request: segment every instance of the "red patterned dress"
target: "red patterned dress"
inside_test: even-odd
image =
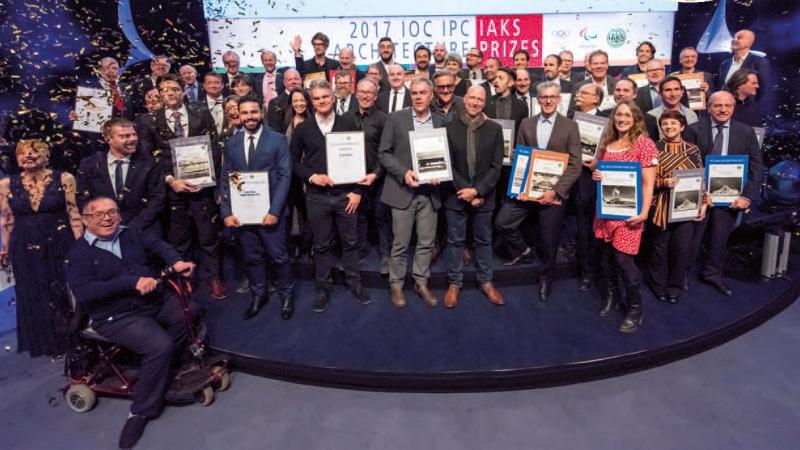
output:
[[[621,220],[602,219],[596,217],[593,226],[595,237],[611,243],[614,248],[623,253],[634,255],[638,254],[644,227],[646,221],[632,227]],[[658,162],[658,150],[654,142],[646,136],[640,136],[631,148],[621,151],[605,151],[600,160],[604,161],[639,162],[643,169],[656,166]]]

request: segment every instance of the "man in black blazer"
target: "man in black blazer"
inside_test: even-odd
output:
[[[104,125],[103,134],[109,149],[87,156],[81,161],[77,174],[77,199],[79,208],[83,208],[90,199],[97,197],[105,197],[117,199],[123,223],[127,226],[144,232],[157,238],[161,237],[159,217],[163,210],[166,198],[166,187],[159,167],[149,154],[137,150],[138,140],[134,124],[126,119],[117,118],[107,121]]]
[[[145,112],[144,99],[146,93],[153,89],[157,89],[157,78],[167,75],[170,71],[171,65],[171,60],[165,55],[156,55],[151,59],[150,66],[151,75],[141,77],[133,83],[132,92],[132,103],[136,113]]]
[[[335,113],[340,116],[348,112],[354,111],[358,110],[358,103],[356,98],[352,91],[352,87],[353,85],[351,72],[347,71],[337,70],[334,77],[335,93]]]
[[[515,122],[515,133],[518,132],[521,121],[528,117],[528,106],[522,101],[512,94],[515,85],[516,75],[515,71],[507,68],[501,68],[496,73],[493,83],[496,94],[494,97],[490,97],[485,106],[484,111],[489,118],[512,120]]]
[[[336,263],[332,244],[337,230],[342,247],[342,262],[347,286],[351,294],[363,305],[369,304],[371,300],[361,284],[359,249],[357,226],[357,212],[362,192],[360,184],[367,181],[337,183],[336,177],[330,177],[327,161],[326,135],[335,129],[339,131],[358,131],[354,129],[345,130],[336,124],[342,120],[333,111],[333,91],[326,80],[313,80],[310,89],[310,96],[315,113],[314,118],[301,122],[292,134],[291,145],[294,174],[305,183],[307,190],[306,199],[308,222],[313,231],[313,245],[316,293],[316,298],[313,308],[315,312],[324,312],[328,306],[333,285],[332,271]]]
[[[269,50],[264,50],[261,55],[261,61],[265,71],[264,73],[255,74],[253,78],[255,89],[257,93],[257,97],[263,99],[262,111],[266,111],[268,105],[271,100],[279,95],[283,84],[283,74],[276,68],[277,60],[275,53]]]
[[[635,102],[642,112],[644,114],[653,109],[662,105],[661,99],[659,95],[658,85],[665,77],[665,69],[663,63],[659,60],[654,59],[646,63],[646,77],[649,85],[638,88],[636,96]]]
[[[206,94],[201,84],[198,80],[198,75],[196,69],[192,66],[187,64],[179,67],[179,73],[184,83],[184,87],[185,101],[188,103],[196,103],[204,101]]]
[[[298,71],[293,69],[287,69],[283,75],[283,83],[284,89],[280,94],[269,102],[266,113],[268,126],[275,131],[282,133],[286,133],[287,124],[285,124],[285,117],[287,109],[290,105],[289,93],[291,89],[302,85],[302,80]]]
[[[218,145],[215,123],[209,111],[200,104],[194,105],[184,103],[182,80],[177,74],[168,74],[158,80],[159,91],[165,107],[155,114],[155,120],[142,130],[142,150],[152,155],[160,166],[165,182],[169,188],[167,240],[186,256],[196,254],[200,263],[200,277],[206,280],[211,296],[222,300],[228,294],[220,278],[219,240],[220,225],[214,187],[201,188],[189,180],[177,178],[173,172],[172,154],[169,141],[174,138],[209,135],[216,180],[218,180],[221,161],[221,152]]]
[[[415,67],[415,72],[414,76],[422,76],[432,78],[436,70],[434,65],[430,64],[431,56],[431,52],[429,48],[423,45],[419,45],[414,51]]]
[[[335,70],[339,68],[339,62],[325,55],[330,43],[330,38],[322,32],[317,32],[312,37],[311,41],[314,52],[314,57],[304,60],[301,48],[302,40],[300,36],[296,35],[291,45],[295,58],[295,65],[302,78],[307,74],[319,72],[324,72],[327,79],[330,70]]]
[[[389,77],[389,67],[395,64],[393,57],[394,53],[394,45],[392,39],[389,37],[383,37],[379,40],[378,45],[380,60],[376,62],[378,68],[381,76],[379,83],[380,87],[380,91],[385,91],[390,88]]]
[[[698,247],[706,226],[710,227],[709,257],[702,270],[702,279],[727,297],[733,293],[724,280],[724,264],[727,253],[727,241],[736,225],[737,218],[741,211],[748,211],[753,201],[759,198],[763,173],[763,158],[755,133],[752,127],[732,119],[735,103],[733,95],[726,91],[718,91],[711,95],[708,102],[709,117],[703,117],[697,122],[689,126],[690,134],[686,139],[697,144],[704,158],[709,155],[747,155],[749,159],[747,181],[740,196],[728,207],[718,207],[710,208],[709,213],[697,233],[694,248]]]
[[[723,89],[725,85],[733,73],[740,69],[750,69],[755,71],[757,75],[759,84],[762,88],[759,92],[757,100],[762,103],[772,90],[771,87],[771,73],[770,64],[768,59],[754,54],[750,51],[755,39],[755,34],[750,30],[744,29],[738,31],[734,36],[731,43],[732,58],[726,59],[721,63],[718,75],[717,86],[719,90]]]
[[[535,84],[534,87],[534,92],[536,89],[536,85],[545,81],[552,81],[559,80],[561,91],[563,93],[568,93],[572,92],[572,83],[565,79],[559,78],[559,68],[562,64],[561,56],[554,54],[549,54],[543,60],[543,74],[544,80]]]
[[[590,75],[588,79],[581,81],[572,81],[573,95],[571,102],[570,110],[574,109],[575,95],[580,87],[586,84],[594,84],[602,89],[605,102],[598,105],[601,110],[613,105],[612,96],[617,79],[608,75],[608,54],[602,50],[595,50],[589,54],[587,58],[589,62],[587,70]]]
[[[400,64],[391,64],[388,70],[388,80],[389,88],[379,93],[376,105],[378,109],[388,114],[411,106],[411,97],[409,89],[405,87],[405,70]]]
[[[241,74],[240,69],[240,57],[236,52],[229,50],[222,54],[222,59],[225,70],[223,74],[224,90],[225,88],[225,95],[230,95],[232,92],[232,86],[233,80]]]
[[[475,260],[477,267],[477,279],[482,290],[493,304],[504,305],[503,297],[492,283],[492,217],[495,205],[495,187],[501,172],[504,146],[502,128],[487,118],[483,111],[485,104],[485,92],[481,86],[471,86],[464,100],[465,110],[446,126],[452,167],[453,181],[442,188],[447,225],[447,243],[448,289],[444,297],[444,307],[455,308],[463,281],[464,251],[468,222],[472,223]]]
[[[252,296],[251,304],[244,313],[243,318],[247,320],[255,316],[268,300],[266,263],[268,259],[277,278],[276,283],[281,301],[281,315],[284,320],[290,319],[294,309],[293,296],[293,277],[287,248],[289,219],[286,206],[292,173],[292,164],[285,135],[273,131],[262,125],[261,103],[254,97],[246,97],[239,100],[239,115],[244,131],[229,138],[225,145],[225,154],[221,175],[220,192],[221,196],[220,211],[225,226],[239,229],[239,248],[247,265],[249,285]],[[230,195],[231,189],[238,189],[231,182],[231,174],[242,171],[268,171],[269,183],[269,210],[259,224],[242,224],[232,209]]]
[[[389,114],[381,139],[379,150],[379,160],[387,173],[381,200],[392,208],[392,229],[394,234],[389,271],[390,295],[393,303],[398,307],[404,307],[406,302],[403,290],[407,269],[407,251],[415,225],[417,240],[412,272],[416,290],[426,304],[433,307],[438,303],[436,297],[432,294],[427,285],[437,227],[437,211],[441,206],[438,180],[433,180],[429,183],[420,184],[418,174],[413,171],[409,132],[430,130],[442,127],[444,123],[442,117],[430,111],[430,104],[433,98],[433,88],[429,79],[419,77],[411,82],[412,107]]]
[[[524,262],[533,256],[533,250],[527,247],[519,230],[520,226],[529,213],[534,212],[538,214],[542,251],[542,268],[539,278],[540,283],[538,292],[540,301],[547,301],[551,293],[564,213],[571,188],[580,175],[581,167],[581,156],[580,137],[577,123],[557,113],[557,108],[560,101],[560,85],[555,80],[539,84],[537,91],[537,97],[541,107],[541,114],[524,120],[517,136],[517,145],[535,147],[568,154],[568,164],[559,180],[552,189],[547,191],[538,199],[530,199],[525,196],[515,199],[511,199],[502,206],[495,220],[495,226],[503,238],[510,255],[514,258],[514,262]]]
[[[434,95],[434,99],[431,104],[431,110],[435,113],[442,116],[445,123],[449,123],[454,120],[465,111],[464,99],[454,95],[455,85],[455,78],[450,72],[442,70],[433,75]]]
[[[622,78],[615,84],[613,97],[615,102],[614,106],[624,100],[628,100],[635,101],[638,87],[634,81],[627,78]],[[657,120],[653,115],[647,113],[647,111],[641,111],[643,115],[646,129],[650,138],[657,142],[660,135]],[[597,115],[603,117],[609,117],[613,107],[597,111]],[[591,183],[594,187],[594,182]]]

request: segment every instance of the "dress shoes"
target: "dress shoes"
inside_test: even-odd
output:
[[[674,305],[678,303],[679,299],[677,296],[669,295],[667,295],[667,302],[672,305]]]
[[[208,287],[209,292],[214,299],[221,300],[227,298],[227,290],[224,284],[219,277],[214,277],[209,280]]]
[[[330,299],[330,292],[327,290],[318,290],[317,292],[316,299],[313,305],[313,311],[318,313],[322,313],[327,309]]]
[[[456,285],[450,284],[445,294],[443,301],[444,307],[450,309],[455,307],[458,301],[459,291],[460,291],[460,287]]]
[[[503,296],[495,287],[492,282],[488,282],[481,285],[481,289],[486,296],[492,304],[499,306],[505,305]]]
[[[406,300],[403,291],[402,287],[390,287],[390,297],[392,302],[396,307],[401,308],[406,306]]]
[[[657,301],[662,302],[668,302],[668,300],[667,295],[663,294],[656,294],[655,297]]]
[[[256,316],[259,311],[262,307],[268,303],[268,297],[265,293],[264,295],[254,297],[249,307],[245,311],[243,315],[243,320],[248,320]]]
[[[363,305],[367,305],[371,303],[371,300],[367,292],[360,286],[349,289],[350,293],[356,298],[359,303]]]
[[[415,290],[426,304],[431,307],[435,307],[438,303],[437,299],[428,288],[427,285],[415,284]]]
[[[616,289],[610,288],[606,290],[603,300],[603,304],[600,309],[598,313],[599,317],[606,317],[612,314],[614,310],[620,310],[619,293]]]
[[[141,437],[148,422],[146,417],[138,415],[131,415],[126,421],[119,438],[119,449],[130,449],[134,447]]]
[[[513,266],[517,265],[528,264],[536,262],[536,257],[534,253],[529,246],[524,252],[516,257],[510,261],[504,263],[503,266]]]
[[[593,282],[592,277],[588,275],[583,275],[580,280],[579,282],[578,289],[579,291],[586,292],[590,290],[592,286]]]
[[[720,293],[730,298],[733,294],[733,292],[722,280],[710,279],[704,279],[703,281],[711,286]]]
[[[292,294],[283,297],[280,310],[281,316],[283,320],[289,320],[294,312],[294,302]]]
[[[540,301],[544,302],[548,301],[552,291],[552,281],[548,279],[544,278],[540,278],[539,282],[538,291],[538,296]]]

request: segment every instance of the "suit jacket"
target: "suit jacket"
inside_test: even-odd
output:
[[[388,73],[381,59],[374,64],[377,64],[381,75],[381,79],[379,83],[379,92],[387,91],[391,88],[388,81]]]
[[[568,166],[554,187],[555,192],[564,200],[568,198],[571,187],[580,175],[582,166],[581,147],[579,130],[576,122],[556,112],[552,131],[548,143],[539,143],[537,137],[537,130],[540,114],[523,120],[517,135],[517,145],[543,148],[549,151],[561,152],[569,154]]]
[[[292,162],[286,136],[271,130],[267,127],[262,125],[262,130],[258,140],[254,159],[248,163],[245,152],[245,140],[246,132],[236,133],[228,139],[225,145],[222,172],[220,180],[220,190],[221,194],[220,211],[222,219],[232,215],[230,196],[230,174],[239,171],[267,171],[269,175],[270,206],[269,213],[281,219],[286,214],[286,201],[291,183],[292,169]]]
[[[159,215],[163,210],[166,199],[166,186],[163,181],[163,176],[157,164],[149,154],[137,150],[131,157],[125,180],[123,193],[117,201],[122,217],[122,223],[129,227],[159,236],[160,232]],[[77,174],[77,200],[80,210],[92,198],[100,196],[112,198],[117,198],[114,191],[113,182],[108,171],[108,151],[102,151],[88,156],[81,161]]]
[[[647,113],[647,111],[643,111],[643,115],[645,124],[645,127],[649,137],[654,141],[658,141],[660,136],[658,123],[657,119],[653,116]],[[599,110],[596,115],[603,117],[610,118],[610,114],[613,109],[608,109],[604,110]]]
[[[199,80],[196,82],[197,88],[197,98],[192,103],[201,103],[205,102],[207,94],[201,82]],[[184,101],[188,103],[190,101],[188,96],[185,92],[186,92],[184,89]]]
[[[273,130],[282,133],[286,132],[287,125],[284,123],[286,112],[289,107],[289,96],[285,91],[282,92],[276,97],[271,100],[267,107],[266,120],[268,126]]]
[[[391,88],[387,89],[387,90],[380,92],[376,101],[375,106],[381,111],[388,114],[390,110],[391,104],[391,95],[393,91]],[[403,86],[404,93],[405,92],[402,105],[402,108],[407,108],[411,106],[411,93],[409,89]]]
[[[458,116],[446,126],[453,176],[453,182],[444,184],[442,191],[446,208],[454,210],[462,210],[468,203],[458,199],[457,191],[466,188],[475,188],[484,202],[477,210],[482,211],[493,211],[495,207],[495,188],[501,173],[504,149],[502,127],[498,124],[488,120],[476,131],[475,142],[477,155],[474,177],[470,178],[467,157],[467,138],[468,128]]]
[[[435,97],[432,101],[430,106],[431,110],[437,114],[441,115],[445,123],[448,123],[458,118],[462,112],[466,110],[463,97],[455,96],[454,95],[451,107],[446,114],[439,105]]]
[[[354,111],[358,111],[359,107],[358,102],[355,95],[354,94],[350,94],[350,99],[347,108],[344,112],[345,113]],[[336,111],[338,107],[338,98],[334,98],[334,111]]]
[[[767,93],[771,90],[771,73],[770,64],[767,58],[759,56],[749,52],[742,63],[741,68],[751,69],[756,72],[760,87],[757,98],[760,100]],[[718,75],[717,90],[722,90],[725,84],[725,78],[732,64],[733,58],[727,58],[721,63]]]
[[[326,56],[324,64],[322,66],[318,65],[313,57],[304,61],[301,57],[295,57],[296,70],[300,73],[301,77],[307,74],[321,71],[325,73],[325,78],[328,78],[329,71],[338,69],[340,66],[338,61]]]
[[[760,196],[761,183],[763,175],[763,157],[753,127],[737,121],[730,119],[728,155],[748,155],[749,159],[748,168],[748,179],[741,195],[755,202]],[[703,160],[712,153],[713,146],[711,118],[704,117],[688,127],[689,131],[686,141],[695,143],[699,147]]]
[[[413,169],[410,146],[409,131],[414,131],[412,109],[408,108],[390,114],[384,127],[378,154],[380,162],[387,173],[381,198],[382,202],[391,207],[402,209],[408,208],[415,194],[422,192],[430,193],[433,206],[437,209],[441,207],[438,188],[428,185],[423,185],[415,189],[406,186],[404,180],[406,172]],[[444,122],[441,116],[431,111],[434,129],[444,126]]]
[[[264,79],[265,73],[258,73],[254,74],[251,74],[253,77],[254,84],[260,98],[264,99],[264,93],[262,88]],[[275,69],[276,74],[275,85],[275,90],[278,95],[285,90],[283,82],[283,70]]]
[[[654,106],[650,92],[650,84],[644,86],[637,89],[637,94],[635,100],[636,105],[639,107],[643,114],[647,114],[646,113],[654,108]]]
[[[307,187],[307,191],[345,193],[353,192],[361,195],[362,187],[354,183],[344,184],[337,184],[333,187],[313,185],[309,180],[313,174],[328,174],[326,139],[315,118],[310,118],[298,124],[293,133],[290,145],[293,161],[293,172]],[[355,127],[345,127],[340,116],[334,116],[332,131],[356,131]]]
[[[528,105],[524,102],[512,94],[510,94],[511,102],[511,115],[510,120],[515,120],[515,135],[518,131],[522,120],[528,117]],[[496,103],[497,97],[493,95],[492,97],[488,97],[483,111],[489,118],[496,118]]]
[[[119,235],[122,259],[110,252],[90,245],[84,237],[77,239],[69,251],[66,272],[67,282],[83,310],[95,321],[102,321],[116,319],[124,316],[153,310],[158,304],[158,294],[161,288],[145,296],[140,295],[135,287],[140,277],[158,277],[160,269],[166,266],[170,266],[181,259],[179,254],[173,247],[157,238],[132,228],[124,228]]]
[[[133,106],[134,113],[139,113],[146,112],[145,101],[145,97],[146,93],[156,87],[150,75],[146,75],[137,79],[137,80],[132,83],[132,90],[131,99]]]

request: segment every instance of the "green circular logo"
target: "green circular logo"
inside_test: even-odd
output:
[[[625,43],[627,38],[627,34],[623,29],[619,28],[614,28],[608,32],[607,37],[607,42],[611,47],[616,48],[622,47]]]

